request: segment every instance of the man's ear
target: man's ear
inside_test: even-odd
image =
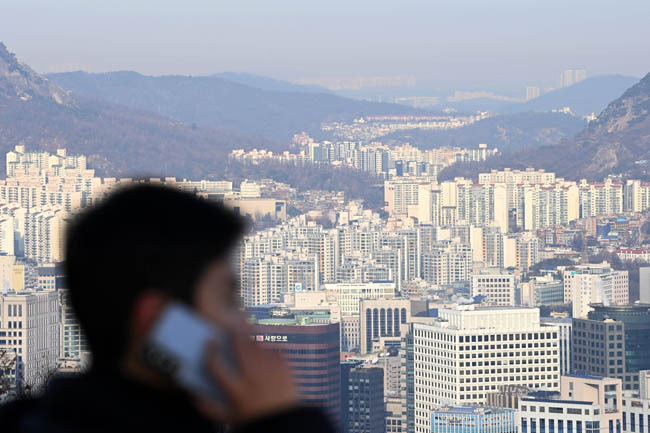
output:
[[[141,337],[148,334],[151,329],[154,325],[158,317],[168,302],[168,297],[159,291],[155,290],[146,290],[135,299],[132,310],[131,321],[133,331],[136,337]]]

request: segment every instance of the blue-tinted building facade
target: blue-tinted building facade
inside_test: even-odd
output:
[[[517,433],[515,414],[515,409],[479,407],[452,407],[438,410],[431,414],[431,433]]]

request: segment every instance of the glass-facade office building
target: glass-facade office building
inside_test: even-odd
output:
[[[589,312],[587,319],[574,319],[572,349],[572,366],[574,372],[585,373],[622,379],[624,390],[639,390],[638,371],[650,369],[650,304],[606,305],[600,304],[592,304],[593,311]]]
[[[280,351],[287,359],[302,398],[306,403],[324,408],[336,426],[340,423],[341,374],[340,353],[340,332],[338,323],[330,324],[297,324],[295,320],[280,320],[270,319],[260,321],[252,327],[253,339],[267,348]]]

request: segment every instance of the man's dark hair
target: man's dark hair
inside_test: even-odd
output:
[[[224,206],[172,188],[148,184],[139,184],[118,189],[99,204],[80,213],[72,222],[67,232],[66,240],[65,267],[71,304],[84,331],[93,355],[93,366],[97,369],[116,369],[128,342],[129,322],[133,302],[143,291],[153,289],[161,291],[174,299],[188,303],[192,302],[193,290],[208,265],[218,259],[226,259],[245,229],[242,220]]]

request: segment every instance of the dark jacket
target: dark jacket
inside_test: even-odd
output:
[[[34,399],[23,399],[0,406],[0,432],[5,433],[19,432],[24,433],[46,432],[59,433],[157,432],[189,433],[216,432],[226,430],[206,419],[195,410],[190,397],[178,392],[162,391],[119,377],[91,374],[72,378],[54,379],[42,397]],[[330,433],[334,430],[322,412],[313,408],[297,408],[287,411],[267,416],[235,428],[234,433],[276,432],[291,433],[295,432]]]

